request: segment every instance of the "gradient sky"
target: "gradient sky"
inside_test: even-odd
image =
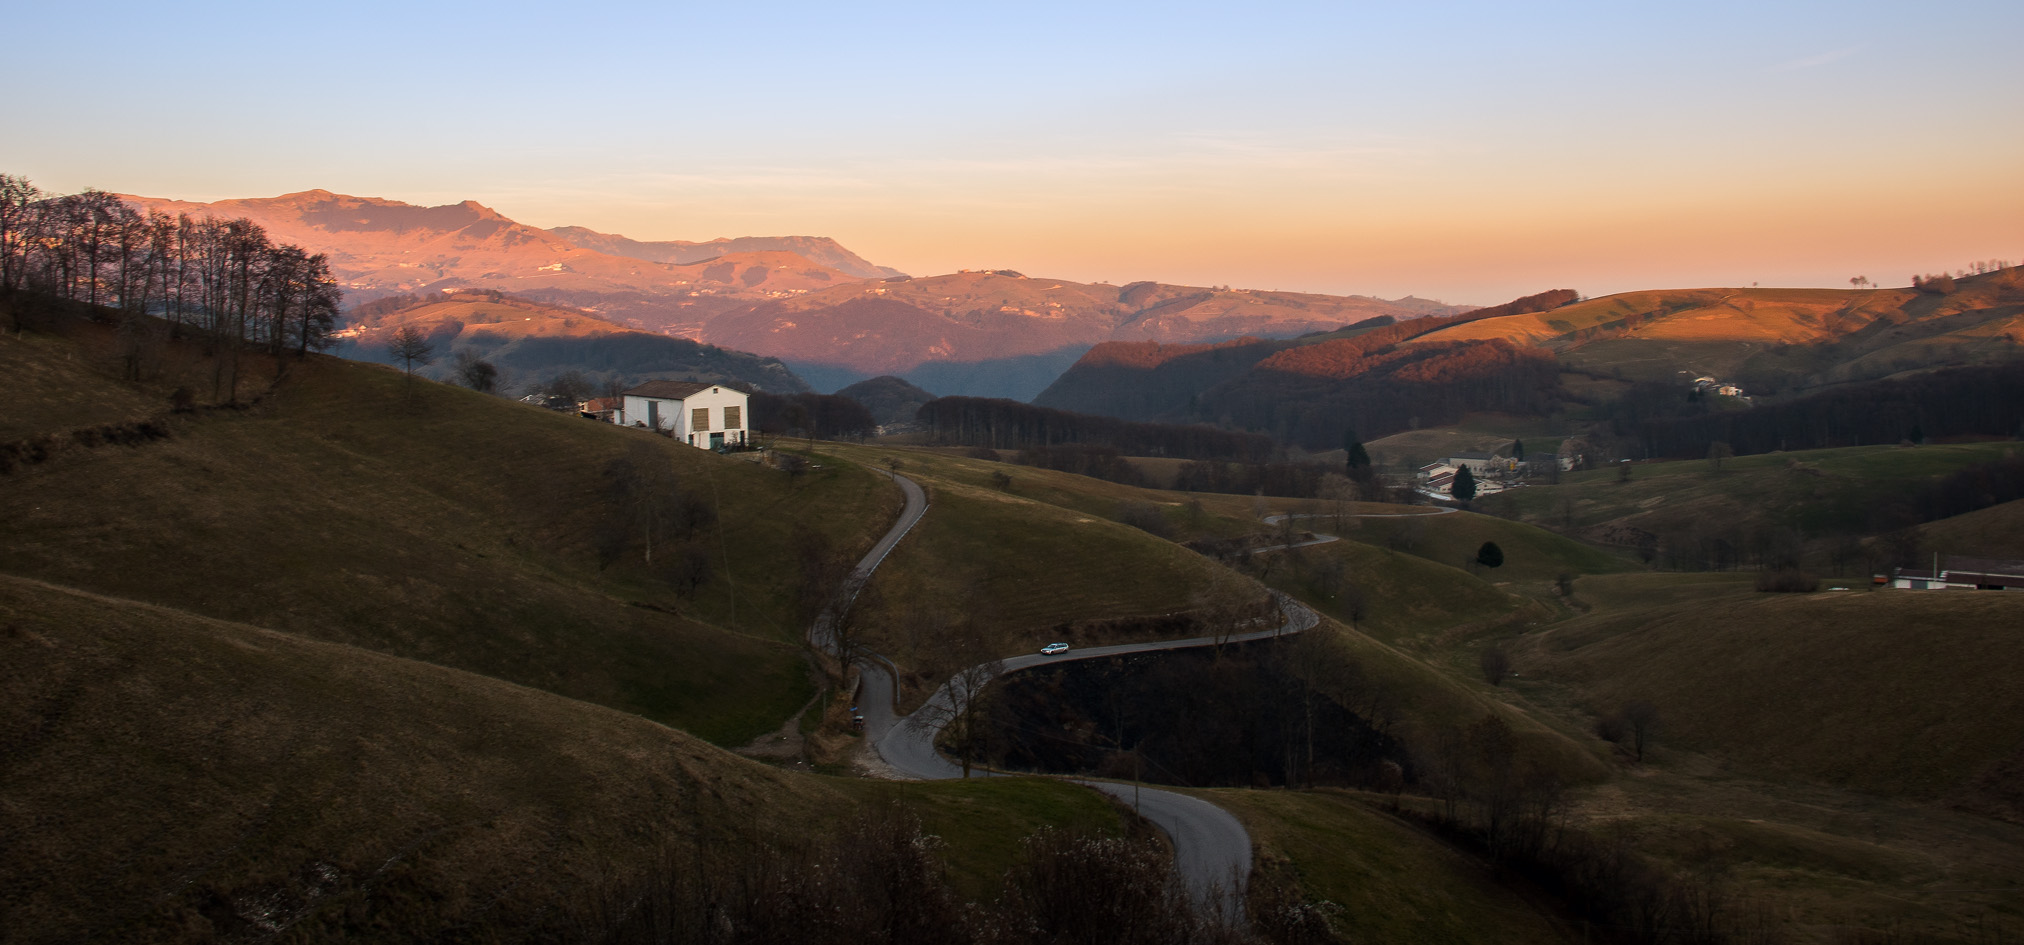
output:
[[[577,224],[648,240],[789,234],[831,235],[869,259],[919,274],[988,267],[1083,280],[1176,282],[1431,298],[1483,304],[1562,285],[1596,295],[1634,288],[1703,285],[1841,285],[1858,273],[1885,284],[1991,257],[2024,262],[2023,3],[1983,3],[998,5],[693,4],[259,5],[7,2],[7,54],[0,59],[0,167],[59,193],[87,187],[202,201],[321,188],[428,204],[474,199],[531,225]]]

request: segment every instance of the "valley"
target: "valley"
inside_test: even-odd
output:
[[[1953,555],[1983,561],[2017,554],[2014,373],[1999,328],[2017,287],[2012,269],[1960,277],[1951,292],[1755,293],[1753,307],[1679,292],[1585,300],[1564,289],[1485,309],[1392,315],[1350,300],[1230,292],[1047,283],[1019,313],[982,311],[1033,280],[1006,271],[864,282],[754,304],[779,314],[846,307],[877,329],[898,306],[989,327],[999,315],[1085,326],[1159,308],[1160,332],[1209,337],[1320,313],[1306,337],[1098,343],[1035,404],[944,395],[883,375],[831,397],[812,393],[784,358],[639,331],[586,309],[478,286],[383,297],[319,328],[314,306],[263,288],[242,312],[153,292],[168,259],[148,257],[135,281],[7,290],[0,362],[22,389],[0,425],[0,606],[7,841],[0,930],[10,941],[118,940],[626,940],[732,913],[754,930],[811,901],[880,929],[911,915],[938,940],[995,941],[1081,893],[1150,941],[1996,942],[2024,920],[2019,594],[1881,587],[1869,577]],[[710,450],[589,417],[558,379],[597,395],[642,377],[690,376],[749,390],[755,449]],[[1442,494],[1413,475],[1433,460],[1479,465],[1499,489]],[[1718,363],[1679,344],[1762,345],[1775,336],[1788,350]],[[389,356],[406,338],[434,344],[456,370]],[[606,240],[671,269],[725,264]],[[1648,355],[1687,364],[1698,384],[1636,366]],[[751,248],[759,288],[784,261]],[[300,247],[264,244],[277,268]]]

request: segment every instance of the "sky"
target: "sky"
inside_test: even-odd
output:
[[[795,4],[253,4],[0,1],[13,37],[0,65],[0,167],[55,193],[97,188],[196,201],[321,189],[430,205],[473,199],[534,226],[579,225],[647,240],[800,234],[831,236],[870,260],[920,275],[987,267],[1083,281],[1140,281],[1428,298],[1483,305],[1558,286],[1588,293],[1708,285],[1841,285],[1860,274],[1886,286],[1986,259],[2024,260],[2024,58],[2015,53],[2024,3],[1969,3]]]

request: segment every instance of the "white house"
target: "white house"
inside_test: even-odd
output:
[[[612,413],[612,423],[667,431],[676,439],[700,448],[716,448],[747,442],[748,394],[740,389],[719,383],[653,380],[624,391],[622,408]]]

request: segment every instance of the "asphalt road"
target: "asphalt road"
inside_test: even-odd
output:
[[[1198,902],[1232,916],[1241,915],[1242,893],[1251,866],[1252,848],[1248,833],[1234,815],[1208,802],[1174,792],[1122,783],[1074,779],[1138,806],[1139,813],[1162,830],[1174,845],[1177,867]],[[869,660],[860,663],[862,686],[860,709],[866,718],[866,735],[881,757],[900,774],[925,780],[961,778],[962,769],[935,750],[934,741],[954,704],[951,686],[944,684],[911,716],[895,714],[892,676],[885,665]],[[1209,646],[1220,640],[1206,636],[1176,640],[1085,648],[1054,656],[1027,654],[1003,660],[998,674],[1041,664],[1103,658],[1116,655]],[[1283,595],[1275,594],[1287,619],[1276,627],[1222,638],[1223,643],[1269,638],[1312,628],[1319,620],[1311,610]],[[972,777],[1004,776],[996,772],[973,767]]]
[[[1253,852],[1248,832],[1234,816],[1209,802],[1178,793],[1126,783],[1074,779],[1137,806],[1140,813],[1166,833],[1174,847],[1178,867],[1196,901],[1239,917]],[[862,688],[859,707],[866,720],[866,737],[882,759],[899,775],[926,780],[962,778],[962,768],[936,751],[934,741],[954,704],[951,685],[943,685],[912,715],[900,716],[894,708],[896,697],[890,665],[874,654],[858,659]],[[1189,648],[1275,637],[1312,628],[1319,622],[1316,613],[1288,596],[1274,592],[1285,621],[1271,628],[1220,638],[1205,636],[1186,639],[1085,648],[1054,656],[1026,654],[1003,659],[994,675],[1045,663],[1104,658],[1116,655]],[[907,501],[898,521],[858,564],[852,578],[861,584],[926,512],[927,500],[919,486],[908,478],[880,470],[901,486]],[[828,646],[826,619],[810,631],[818,645]],[[972,777],[996,777],[999,773],[973,767]],[[1299,545],[1318,544],[1337,539],[1324,535]],[[1400,517],[1404,515],[1379,514],[1358,517]]]

